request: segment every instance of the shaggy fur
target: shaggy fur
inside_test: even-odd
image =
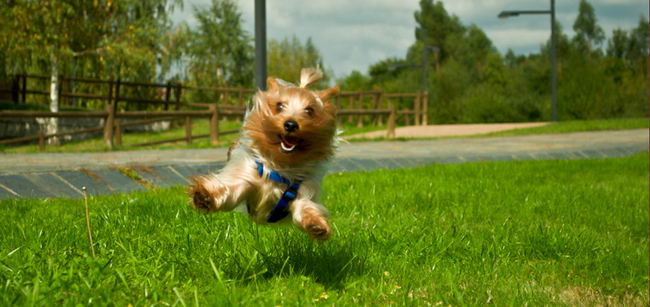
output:
[[[205,212],[226,211],[235,209],[239,204],[244,204],[251,219],[259,223],[267,223],[267,218],[287,186],[266,178],[269,167],[293,182],[299,178],[303,179],[297,197],[289,206],[290,215],[282,221],[292,220],[295,225],[315,239],[326,240],[331,234],[327,210],[318,203],[321,181],[325,172],[325,163],[333,156],[336,140],[335,107],[329,100],[340,92],[338,86],[320,91],[308,90],[307,86],[323,78],[321,72],[313,69],[302,69],[299,87],[278,79],[267,78],[268,90],[258,92],[253,99],[253,104],[246,116],[239,142],[229,150],[229,161],[219,173],[194,177],[190,192],[195,207]],[[257,171],[256,159],[264,164],[264,176],[260,177]]]

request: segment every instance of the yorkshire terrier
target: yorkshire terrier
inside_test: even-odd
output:
[[[337,141],[335,116],[337,111],[330,99],[339,93],[339,87],[335,86],[324,90],[308,90],[308,86],[320,80],[323,74],[317,69],[302,69],[299,86],[274,78],[267,78],[268,91],[260,91],[253,97],[252,106],[248,109],[238,143],[230,148],[228,161],[224,168],[215,174],[194,177],[189,192],[195,207],[208,213],[233,210],[240,204],[245,204],[248,214],[253,221],[263,224],[291,220],[295,225],[315,239],[326,240],[331,236],[331,228],[328,223],[328,211],[318,202],[321,182],[326,170],[326,163],[333,155]]]

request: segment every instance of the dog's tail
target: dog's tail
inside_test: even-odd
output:
[[[318,68],[303,68],[301,71],[300,83],[299,87],[301,88],[305,88],[309,85],[314,83],[322,79],[323,75],[322,71]]]

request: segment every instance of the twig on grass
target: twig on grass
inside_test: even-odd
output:
[[[95,258],[96,257],[95,252],[92,235],[91,227],[88,204],[87,195],[86,190],[88,189],[84,186],[83,185],[82,189],[84,197],[85,208],[85,212],[87,228],[89,243],[91,250],[93,258]]]

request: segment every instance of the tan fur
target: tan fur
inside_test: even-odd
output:
[[[255,161],[261,161],[265,166],[265,170],[272,168],[293,182],[298,178],[304,179],[296,199],[290,204],[291,220],[297,226],[315,239],[324,240],[330,237],[331,231],[327,221],[327,210],[318,203],[321,181],[324,174],[326,162],[334,155],[336,132],[335,119],[336,111],[334,106],[329,100],[340,92],[338,86],[320,91],[312,91],[305,88],[323,77],[320,71],[312,69],[302,69],[300,87],[292,86],[272,78],[267,79],[268,90],[257,92],[244,124],[239,143],[229,149],[229,160],[225,167],[217,174],[195,177],[189,192],[196,207],[202,211],[211,212],[234,209],[239,203],[244,203],[250,216],[255,222],[264,223],[287,186],[258,175]],[[284,126],[287,121],[295,121],[299,127],[294,131],[288,131]],[[295,148],[287,151],[282,148],[293,144]]]
[[[305,68],[301,70],[300,86],[299,84],[300,89],[301,88],[305,88],[310,85],[322,79],[322,72],[318,69],[309,68]]]

